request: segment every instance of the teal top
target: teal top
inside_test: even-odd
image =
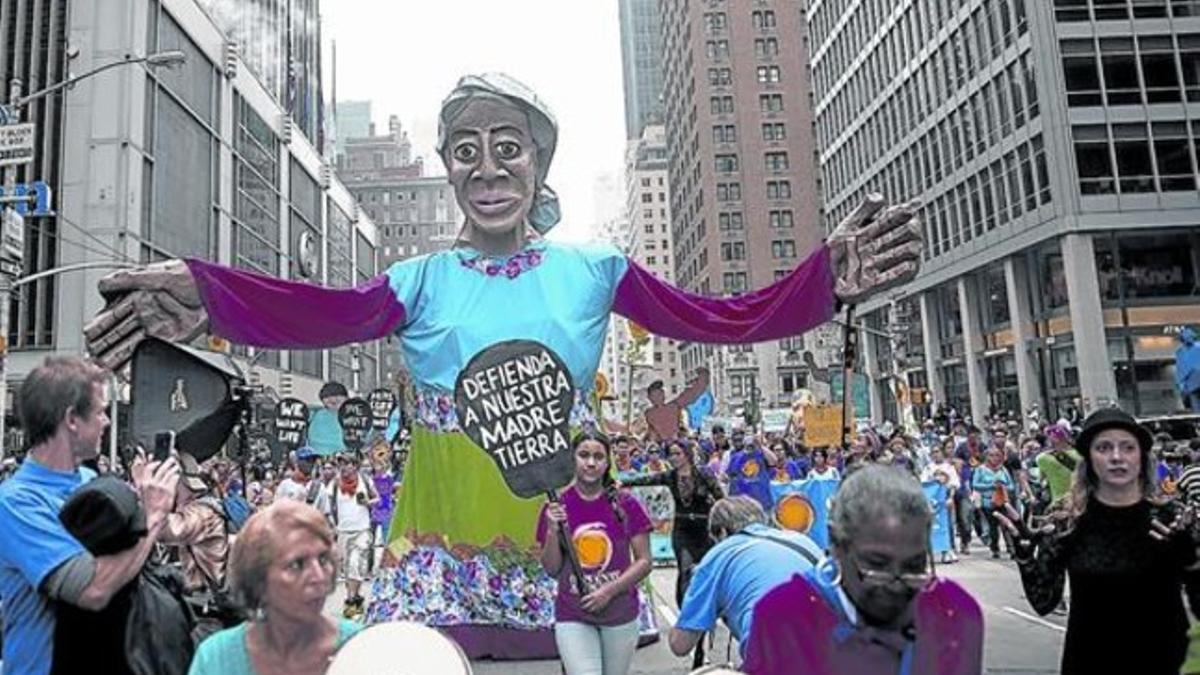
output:
[[[201,643],[190,666],[189,675],[257,675],[252,664],[246,643],[249,622],[243,622],[237,626],[217,632]],[[339,633],[336,647],[340,648],[347,640],[363,628],[360,624],[344,619],[339,619]]]
[[[620,250],[608,245],[567,245],[539,239],[512,257],[495,262],[471,248],[450,249],[396,263],[387,271],[390,287],[408,312],[400,336],[405,359],[417,384],[422,388],[453,393],[459,373],[473,356],[499,342],[518,339],[533,339],[549,347],[566,363],[577,390],[591,390],[603,347],[616,289],[629,264]]]

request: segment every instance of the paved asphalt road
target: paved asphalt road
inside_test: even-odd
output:
[[[1009,674],[1056,673],[1064,634],[1065,616],[1053,615],[1043,618],[1035,615],[1024,598],[1015,564],[1006,560],[996,561],[988,558],[987,550],[977,547],[959,563],[938,566],[938,574],[954,579],[965,586],[982,606],[985,620],[985,672]],[[655,569],[652,579],[660,622],[664,629],[663,639],[637,651],[632,672],[637,674],[685,673],[690,661],[673,657],[665,643],[665,629],[675,621],[676,609],[673,601],[675,572],[672,568]],[[560,675],[561,669],[557,662],[481,662],[473,664],[476,675]],[[729,639],[728,634],[722,631],[717,637],[713,657],[723,660]],[[340,610],[342,596],[340,589],[327,603],[327,611],[335,613]]]

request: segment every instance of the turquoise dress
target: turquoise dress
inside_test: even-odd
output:
[[[396,336],[417,392],[411,445],[388,534],[388,547],[371,587],[366,623],[406,620],[436,627],[457,641],[471,658],[523,659],[555,656],[553,631],[556,582],[541,569],[534,533],[543,497],[523,499],[509,489],[495,461],[462,430],[455,407],[455,384],[471,359],[501,342],[537,341],[560,358],[576,391],[568,422],[573,429],[593,423],[586,400],[593,387],[611,313],[619,313],[660,336],[695,342],[755,342],[795,335],[833,316],[833,280],[828,249],[822,246],[792,273],[772,286],[734,298],[713,298],[691,294],[668,285],[608,245],[571,245],[536,239],[511,256],[496,259],[464,246],[398,262],[381,275],[356,288],[332,289],[291,282],[188,259],[209,316],[211,332],[235,343],[271,348],[323,348]],[[653,633],[653,613],[649,603],[642,603],[643,628]]]
[[[215,633],[201,643],[189,669],[189,675],[256,675],[247,646],[247,635],[250,622],[244,622],[236,626]],[[345,642],[362,629],[361,625],[342,618],[339,622],[339,632],[335,648],[340,649]]]

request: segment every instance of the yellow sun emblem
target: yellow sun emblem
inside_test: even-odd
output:
[[[755,478],[760,472],[760,467],[757,461],[751,460],[742,465],[742,473],[745,478]]]
[[[785,496],[776,504],[775,517],[781,528],[806,534],[812,527],[815,519],[815,512],[813,506],[805,496],[793,493]]]
[[[577,555],[581,566],[584,570],[593,571],[606,569],[612,555],[612,544],[603,526],[597,523],[582,526],[576,530],[573,539]]]

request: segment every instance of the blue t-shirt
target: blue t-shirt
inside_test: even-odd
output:
[[[200,643],[189,669],[188,675],[256,675],[250,658],[246,641],[249,622],[244,622],[236,626],[215,633]],[[336,648],[340,648],[345,642],[362,629],[361,625],[345,619],[339,619],[339,634],[337,639]]]
[[[307,444],[322,455],[330,455],[342,452],[346,449],[343,438],[343,430],[336,412],[321,407],[311,414],[309,422]]]
[[[753,498],[761,504],[766,512],[770,512],[773,507],[773,501],[770,489],[771,473],[765,457],[761,450],[756,449],[751,451],[737,451],[731,459],[727,472],[731,482],[730,495],[745,495]]]
[[[48,576],[66,561],[85,552],[83,545],[69,534],[59,520],[59,512],[71,494],[85,482],[82,471],[64,472],[50,469],[31,459],[27,459],[14,475],[0,485],[0,602],[3,606],[3,672],[24,675],[43,675],[50,672],[55,618],[49,599],[39,589]]]
[[[762,597],[779,585],[789,581],[793,575],[807,573],[824,554],[809,537],[802,534],[754,524],[737,533],[719,542],[706,554],[695,570],[682,604],[676,628],[705,633],[713,628],[718,617],[723,619],[742,649],[748,644],[754,607]],[[794,545],[809,553],[807,557],[793,549]],[[765,541],[763,536],[789,544]]]

